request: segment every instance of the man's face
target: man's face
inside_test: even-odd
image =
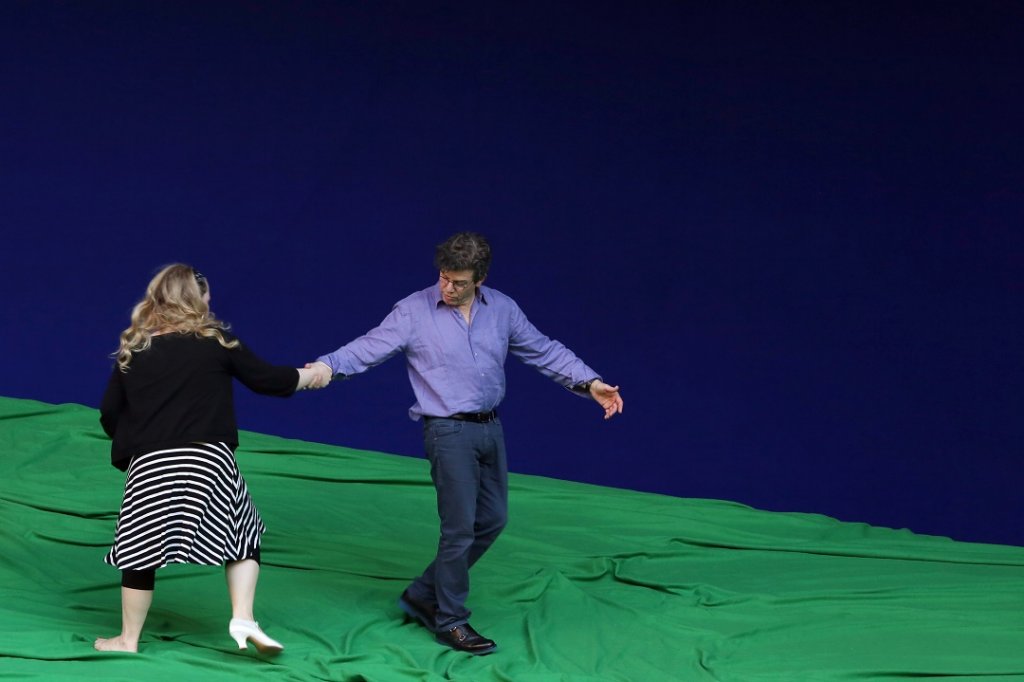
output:
[[[460,306],[469,303],[475,295],[476,285],[473,281],[473,270],[460,270],[458,271],[440,271],[439,288],[444,301],[448,306]]]

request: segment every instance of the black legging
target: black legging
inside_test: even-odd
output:
[[[121,585],[124,587],[138,590],[153,591],[155,586],[155,579],[156,569],[141,569],[137,570],[127,569],[123,569]],[[256,547],[251,550],[251,554],[243,559],[250,559],[260,563],[260,548]]]

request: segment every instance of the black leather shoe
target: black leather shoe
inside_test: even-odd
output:
[[[435,634],[437,641],[454,649],[476,655],[481,655],[493,652],[497,647],[495,642],[482,636],[471,627],[469,622]]]
[[[437,612],[437,605],[429,603],[412,598],[406,589],[398,600],[398,604],[401,610],[430,630],[434,632],[436,625],[435,617]]]

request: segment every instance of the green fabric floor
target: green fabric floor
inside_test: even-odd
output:
[[[511,477],[511,524],[473,573],[472,623],[500,644],[497,653],[477,658],[439,647],[422,627],[404,621],[395,600],[405,585],[431,557],[437,534],[432,489],[424,460],[243,433],[238,462],[267,526],[256,617],[287,649],[273,660],[238,651],[226,630],[230,614],[221,568],[176,565],[158,572],[156,593],[138,655],[94,652],[91,641],[120,631],[119,572],[101,562],[112,536],[124,476],[108,464],[108,444],[90,407],[0,398],[0,679],[74,680],[451,680],[518,682],[561,680],[811,681],[921,678],[1024,680],[1024,548],[964,543],[804,514],[763,512],[729,502],[675,498],[518,475]],[[622,453],[624,467],[642,453]]]

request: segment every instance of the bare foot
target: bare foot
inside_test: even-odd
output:
[[[97,638],[94,643],[94,649],[101,651],[116,651],[136,653],[138,649],[137,642],[131,643],[125,640],[123,636],[119,636],[114,638]]]

